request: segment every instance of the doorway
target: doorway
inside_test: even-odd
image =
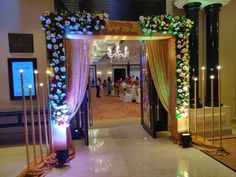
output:
[[[122,78],[122,80],[124,80],[126,76],[126,69],[124,68],[114,68],[114,80],[115,82]]]

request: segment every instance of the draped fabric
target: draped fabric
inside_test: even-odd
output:
[[[146,41],[146,44],[147,58],[151,73],[154,84],[157,91],[157,93],[162,104],[168,113],[169,111],[170,113],[170,89],[169,64],[168,45],[169,41],[167,40],[148,40],[150,41]]]
[[[69,120],[74,116],[80,107],[84,97],[86,90],[88,79],[90,63],[89,56],[89,42],[86,40],[69,40],[65,40],[66,55],[68,62],[68,83],[67,100],[67,104],[69,108],[70,113],[70,117]]]

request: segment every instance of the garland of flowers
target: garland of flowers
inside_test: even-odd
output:
[[[176,59],[177,57],[176,66],[176,73],[177,93],[177,98],[176,117],[178,119],[183,117],[186,118],[188,117],[189,93],[189,39],[190,31],[192,27],[193,23],[191,20],[183,16],[178,16],[174,17],[170,15],[163,15],[159,16],[140,16],[139,20],[140,22],[141,28],[144,33],[151,35],[158,32],[164,34],[172,34],[176,36]]]
[[[40,17],[42,25],[42,30],[46,32],[47,47],[49,62],[51,71],[49,85],[49,96],[52,114],[52,124],[62,125],[66,123],[69,118],[69,110],[66,104],[67,75],[65,52],[63,44],[63,39],[66,33],[71,31],[76,32],[80,34],[85,34],[92,35],[93,33],[104,29],[108,18],[108,14],[104,13],[88,13],[84,11],[82,12],[70,13],[66,12],[56,13],[45,11],[43,15]]]

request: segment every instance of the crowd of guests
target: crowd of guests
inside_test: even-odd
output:
[[[127,102],[135,102],[133,101],[140,103],[140,84],[139,77],[132,76],[128,76],[125,78],[121,78],[114,83],[112,81],[110,77],[107,78],[107,80],[103,80],[103,82],[99,76],[97,80],[96,93],[96,97],[100,98],[101,96],[101,90],[108,96],[110,95],[119,96],[122,101]]]

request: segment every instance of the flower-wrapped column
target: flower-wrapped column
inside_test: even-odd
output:
[[[143,32],[149,35],[152,35],[158,32],[164,34],[171,34],[176,36],[176,85],[177,89],[176,112],[176,117],[178,120],[178,132],[186,132],[189,130],[188,123],[186,126],[185,123],[188,122],[189,115],[188,111],[189,107],[189,43],[190,29],[192,28],[193,22],[189,19],[183,16],[178,16],[174,17],[169,15],[163,15],[159,16],[140,16],[140,24]]]
[[[51,106],[51,115],[52,137],[52,148],[54,152],[63,150],[67,150],[67,140],[66,129],[69,125],[70,114],[74,114],[66,102],[68,84],[67,86],[67,75],[65,51],[63,43],[63,39],[65,38],[65,35],[71,32],[75,32],[79,34],[86,34],[91,35],[95,32],[104,29],[108,16],[106,13],[95,13],[91,14],[84,11],[82,12],[77,12],[72,14],[67,12],[55,13],[51,13],[47,11],[40,17],[43,26],[42,30],[44,30],[46,34],[47,47],[49,63],[49,67],[51,71],[49,82],[49,103]]]

